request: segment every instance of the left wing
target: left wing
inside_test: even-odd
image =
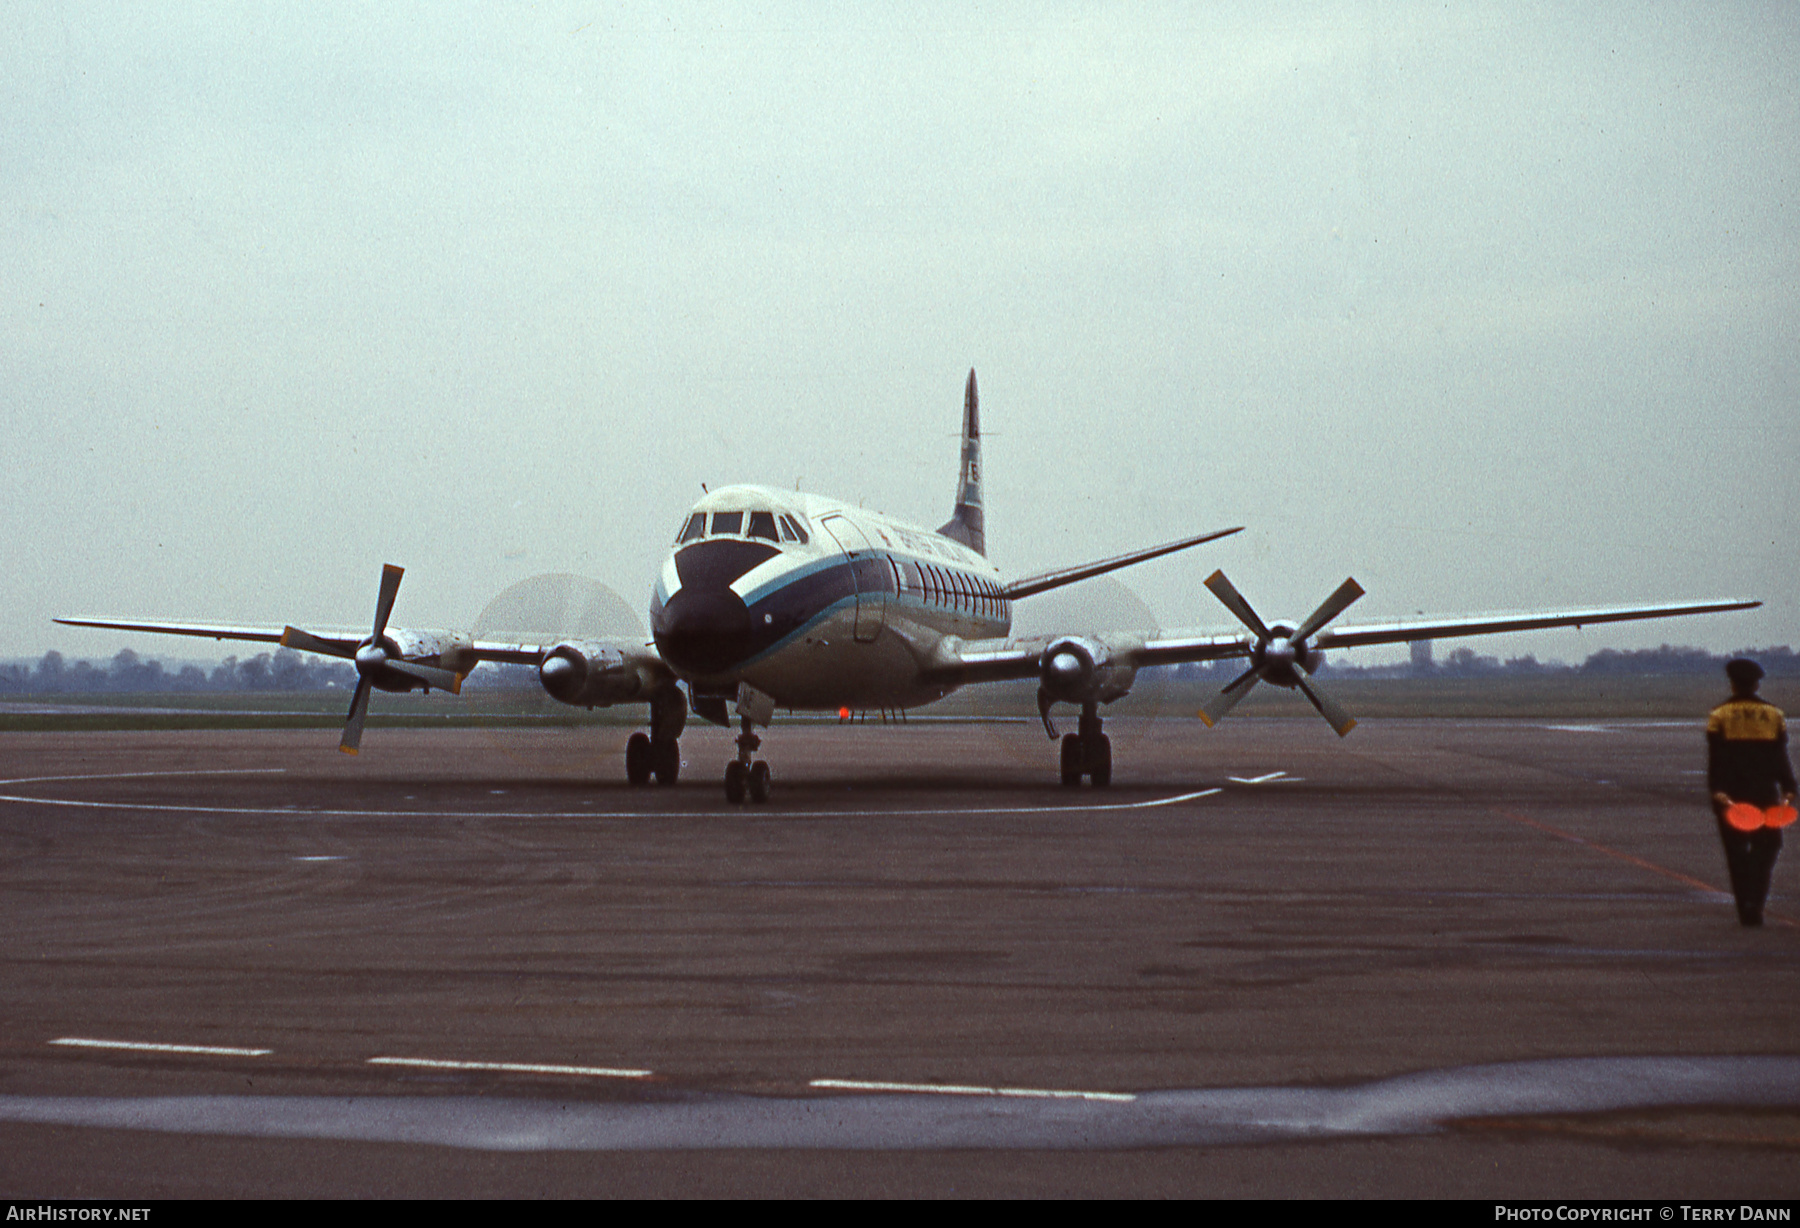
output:
[[[1039,705],[1049,731],[1048,709],[1053,702],[1109,703],[1128,693],[1137,670],[1149,666],[1238,658],[1248,658],[1249,668],[1203,708],[1200,716],[1211,726],[1261,681],[1300,690],[1342,737],[1357,722],[1307,677],[1322,665],[1324,650],[1712,613],[1757,608],[1761,601],[1728,599],[1529,613],[1505,613],[1324,628],[1365,593],[1353,579],[1347,580],[1303,622],[1266,624],[1219,570],[1205,584],[1244,625],[1248,632],[1180,632],[1164,635],[1120,633],[945,642],[927,673],[953,686],[1039,677]]]

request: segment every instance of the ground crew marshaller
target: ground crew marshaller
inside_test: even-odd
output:
[[[1768,825],[1746,832],[1727,822],[1726,813],[1735,803],[1747,803],[1760,808],[1794,804],[1798,786],[1789,757],[1784,714],[1756,695],[1764,671],[1753,661],[1739,657],[1728,662],[1725,669],[1732,688],[1732,698],[1711,711],[1708,723],[1708,784],[1728,867],[1740,922],[1744,926],[1761,926],[1772,869],[1782,845],[1781,830]]]

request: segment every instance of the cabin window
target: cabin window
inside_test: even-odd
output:
[[[742,533],[743,512],[723,512],[713,513],[711,519],[711,535],[729,534],[734,535]]]
[[[774,514],[767,511],[752,511],[749,515],[748,535],[774,541],[778,540]]]
[[[687,521],[678,538],[678,544],[688,543],[705,535],[706,516],[702,513],[694,513]]]

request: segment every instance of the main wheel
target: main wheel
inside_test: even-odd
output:
[[[748,779],[748,794],[751,802],[760,804],[768,802],[770,791],[770,770],[766,762],[758,760],[752,765]]]
[[[681,764],[678,740],[670,739],[659,742],[651,742],[650,747],[650,762],[659,786],[672,786],[677,782]]]
[[[1081,739],[1075,734],[1064,734],[1061,743],[1061,781],[1064,786],[1078,786],[1082,780],[1083,770]]]
[[[748,770],[745,764],[737,760],[732,760],[726,767],[724,778],[724,787],[726,799],[732,805],[742,804],[745,800]]]
[[[1102,734],[1090,740],[1087,768],[1092,784],[1097,787],[1104,787],[1110,785],[1112,764],[1109,738]]]
[[[648,736],[642,732],[636,732],[629,738],[625,753],[625,762],[628,781],[632,786],[640,786],[647,783],[652,773],[652,745]]]

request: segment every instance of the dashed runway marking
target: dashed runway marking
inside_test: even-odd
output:
[[[190,1045],[154,1042],[141,1042],[71,1037],[64,1037],[48,1041],[50,1045],[117,1050],[220,1056],[252,1057],[269,1055],[274,1051],[266,1048],[245,1048],[218,1046]]]
[[[1135,1094],[1092,1091],[1018,1088],[826,1079],[813,1079],[808,1085],[814,1088],[964,1096],[984,1096],[1038,1099],[1056,1099],[1129,1102],[1137,1098]]]
[[[647,1069],[612,1068],[546,1064],[466,1061],[385,1056],[366,1059],[369,1065],[439,1069],[544,1074],[584,1077],[639,1079],[653,1077],[654,1072]]]

